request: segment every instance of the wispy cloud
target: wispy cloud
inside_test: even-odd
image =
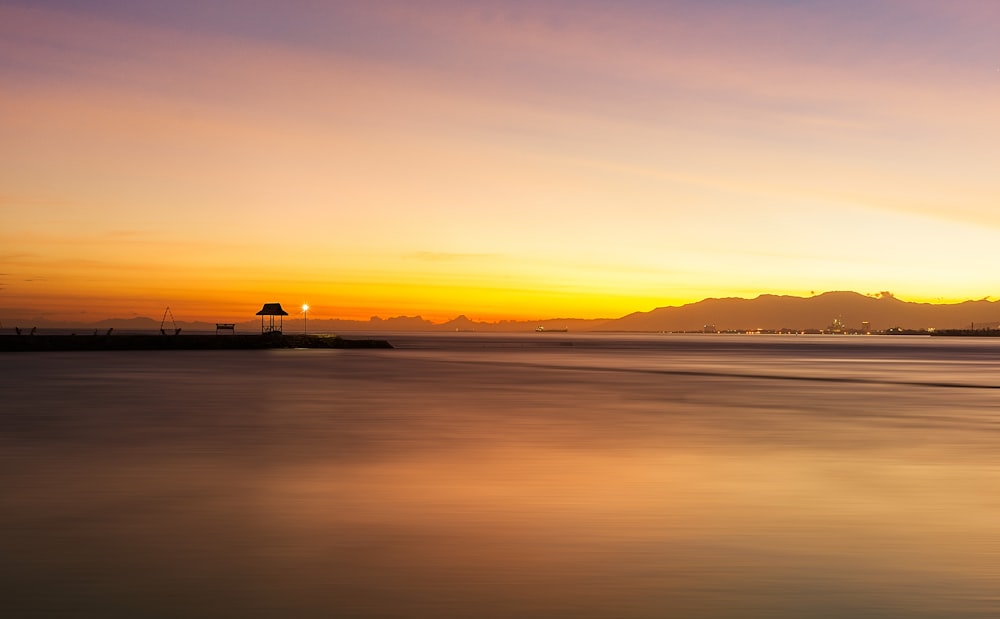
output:
[[[419,252],[412,252],[404,255],[404,258],[411,260],[434,262],[444,262],[493,261],[504,258],[504,255],[493,253],[469,253],[447,252],[421,251]]]
[[[647,300],[661,290],[702,290],[748,282],[765,289],[822,272],[833,287],[849,271],[868,290],[899,285],[864,278],[891,274],[926,287],[958,286],[947,273],[961,272],[971,295],[992,281],[961,268],[1000,227],[996,206],[1000,51],[993,29],[1000,16],[1000,4],[974,1],[889,0],[623,3],[549,0],[529,3],[441,0],[424,2],[330,3],[305,1],[286,3],[3,3],[0,12],[0,132],[0,176],[6,294],[25,273],[46,278],[54,299],[76,278],[100,278],[93,294],[127,296],[159,286],[202,293],[211,277],[218,295],[250,295],[255,280],[320,291],[329,280],[362,291],[407,280],[437,286],[435,307],[467,301],[474,286],[490,289],[490,311],[509,300],[498,291],[586,290],[589,301],[619,294]],[[370,308],[386,315],[409,309]]]

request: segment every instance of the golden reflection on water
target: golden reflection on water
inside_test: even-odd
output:
[[[497,363],[493,354],[455,364],[453,356],[428,353],[328,354],[292,351],[248,360],[239,354],[113,357],[26,357],[0,375],[0,387],[14,388],[27,376],[46,374],[49,389],[7,400],[2,437],[4,504],[0,517],[6,604],[18,616],[189,617],[993,617],[1000,608],[1000,464],[996,456],[998,401],[992,391],[870,384],[842,384],[620,372],[630,357],[585,357],[586,365],[604,360],[610,371],[565,369],[572,356],[532,354],[535,366]]]
[[[849,609],[856,596],[897,612],[944,613],[962,596],[961,583],[987,585],[996,572],[997,500],[985,492],[984,480],[969,481],[960,471],[928,465],[831,461],[798,454],[655,452],[589,455],[578,452],[509,449],[486,453],[450,453],[350,470],[320,466],[276,472],[264,493],[261,513],[277,530],[298,532],[282,549],[305,558],[337,551],[314,543],[330,531],[353,531],[343,545],[375,543],[391,531],[402,546],[378,548],[388,564],[399,562],[427,577],[437,573],[439,581],[457,583],[469,578],[505,586],[503,592],[491,590],[497,604],[515,592],[525,605],[507,610],[534,611],[547,600],[573,615],[608,616],[613,608],[652,617],[668,610],[681,616],[763,616],[795,611],[834,616]],[[925,597],[928,588],[942,589],[942,595],[912,609],[909,596]]]

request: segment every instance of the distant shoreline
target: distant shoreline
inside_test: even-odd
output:
[[[117,335],[112,332],[93,335],[0,335],[0,352],[89,351],[102,351],[131,350],[135,351],[158,350],[254,350],[292,348],[343,349],[392,349],[392,345],[387,340],[373,339],[345,339],[339,336],[298,334],[292,335],[279,334],[263,335],[219,335],[209,334],[147,335],[125,334]]]

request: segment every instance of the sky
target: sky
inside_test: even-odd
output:
[[[714,297],[817,293],[830,290],[889,291],[908,301],[950,302],[999,296],[1000,193],[1000,4],[992,0],[803,0],[452,1],[390,2],[280,1],[0,0],[0,322],[158,317],[168,305],[178,320],[249,320],[264,302],[311,306],[310,319],[415,315],[442,322],[461,313],[478,320],[612,317]]]

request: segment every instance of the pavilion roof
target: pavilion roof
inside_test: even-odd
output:
[[[260,311],[257,312],[256,315],[269,316],[285,316],[290,314],[282,308],[280,303],[265,303]]]

